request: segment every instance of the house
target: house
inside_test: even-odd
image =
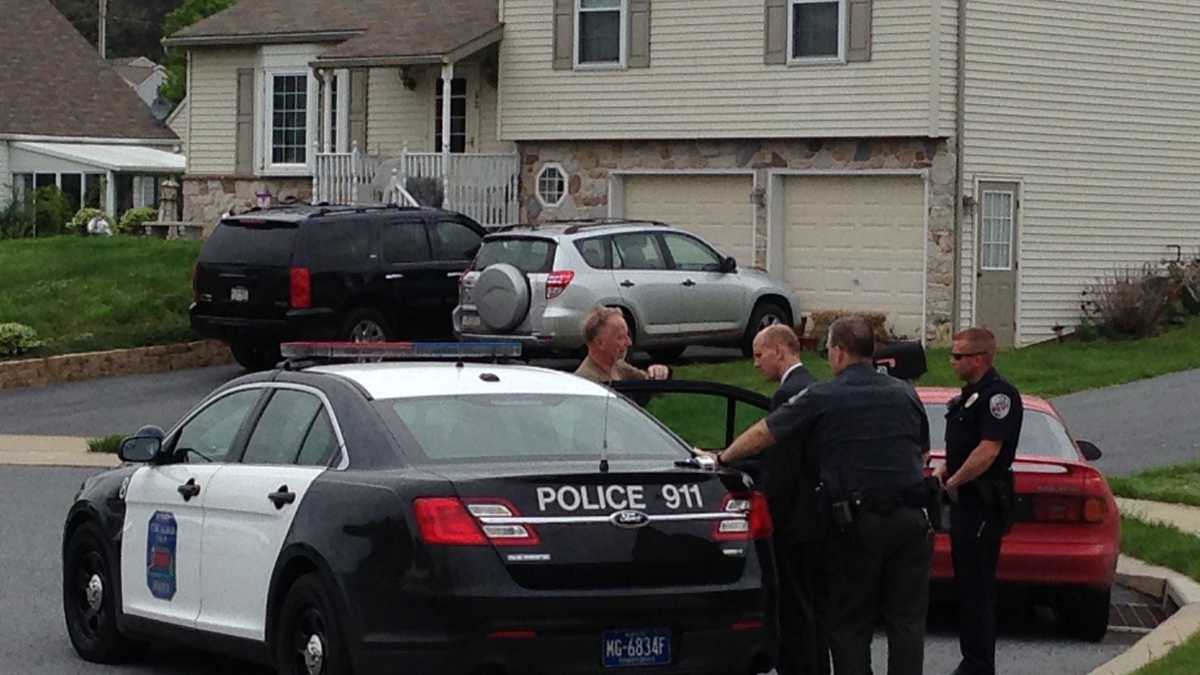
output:
[[[806,309],[884,310],[895,332],[944,342],[958,326],[988,324],[1005,344],[1030,345],[1078,323],[1080,291],[1115,266],[1155,261],[1200,246],[1200,190],[1200,4],[1135,4],[1122,0],[569,0],[431,0],[373,1],[264,0],[237,5],[166,40],[169,47],[188,49],[190,61],[187,199],[196,218],[211,219],[232,201],[263,191],[337,199],[377,197],[399,176],[440,176],[451,208],[477,208],[493,197],[515,205],[497,212],[533,221],[583,216],[661,219],[698,232],[745,265],[759,265],[794,289]],[[515,154],[518,193],[502,188]]]
[[[159,96],[159,90],[166,79],[166,68],[145,57],[127,57],[108,60],[117,72],[126,83],[136,91],[138,95],[151,110],[156,119],[163,120],[171,113],[172,109],[171,103]]]
[[[0,0],[0,43],[5,45],[5,67],[0,70],[0,208],[33,190],[50,185],[58,186],[77,206],[101,207],[113,214],[137,206],[157,206],[158,178],[183,173],[183,157],[171,151],[180,143],[174,134],[154,119],[147,107],[113,69],[47,0]]]

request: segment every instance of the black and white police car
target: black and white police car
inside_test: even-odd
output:
[[[686,443],[628,399],[573,375],[526,366],[431,360],[420,345],[304,345],[287,345],[293,357],[318,355],[423,359],[292,367],[237,378],[216,390],[168,432],[147,427],[121,445],[122,467],[86,479],[66,519],[63,549],[63,601],[70,640],[84,660],[116,663],[150,639],[172,639],[274,665],[280,673],[591,673],[604,671],[670,673],[754,673],[768,671],[775,638],[771,602],[774,581],[766,501],[740,472],[696,468]],[[470,345],[474,356],[496,356],[515,345]]]

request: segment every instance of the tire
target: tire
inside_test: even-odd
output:
[[[529,281],[525,274],[515,266],[503,263],[488,266],[479,276],[472,293],[480,319],[484,327],[492,332],[501,333],[511,331],[522,323],[528,314],[531,304],[531,291]]]
[[[781,323],[789,326],[793,325],[793,319],[790,311],[778,302],[769,300],[758,302],[751,314],[741,346],[744,355],[750,358],[753,354],[753,341],[759,331],[768,326],[777,323]]]
[[[280,354],[278,345],[238,341],[230,344],[230,348],[236,362],[247,370],[252,372],[266,370],[274,368],[282,358]]]
[[[119,571],[114,569],[102,544],[103,537],[95,525],[87,523],[76,528],[64,549],[63,570],[63,601],[64,615],[70,640],[77,653],[86,661],[104,664],[120,663],[132,655],[139,645],[120,634],[116,621],[117,605],[115,578]]]
[[[1111,598],[1111,589],[1084,589],[1074,594],[1061,613],[1062,619],[1073,637],[1090,642],[1100,642],[1105,637],[1108,627]]]
[[[391,340],[393,335],[386,317],[380,311],[370,308],[358,308],[350,311],[347,315],[340,334],[342,339],[352,342],[385,342]]]
[[[273,644],[276,672],[280,675],[351,675],[352,670],[340,622],[330,598],[319,578],[314,574],[308,574],[299,578],[290,588],[281,608]]]
[[[686,344],[677,346],[649,348],[645,349],[655,363],[664,364],[671,363],[677,361],[687,348]]]

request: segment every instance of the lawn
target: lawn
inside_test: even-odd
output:
[[[1193,637],[1181,646],[1171,650],[1167,656],[1136,671],[1135,675],[1194,675],[1200,671],[1200,635]]]
[[[1068,340],[1062,344],[1046,343],[1022,349],[1002,352],[997,359],[997,369],[1024,393],[1048,397],[1124,383],[1184,370],[1200,367],[1200,318],[1191,318],[1186,325],[1171,328],[1158,336],[1138,341],[1119,341],[1101,340],[1085,343]],[[775,385],[762,379],[748,359],[725,363],[684,365],[676,368],[675,377],[682,379],[713,380],[766,393],[773,391]],[[927,356],[929,371],[917,384],[928,386],[961,386],[950,369],[948,348],[929,349]],[[828,379],[829,371],[826,361],[815,353],[804,354],[804,362],[818,379]]]
[[[194,241],[168,241],[150,238],[61,236],[47,238],[0,241],[0,323],[17,322],[33,327],[45,345],[18,358],[176,342],[191,339],[187,310],[191,300],[191,274],[202,243]]]
[[[1152,470],[1126,477],[1108,477],[1109,483],[1115,494],[1125,497],[1200,506],[1200,462]]]
[[[1122,551],[1136,558],[1173,569],[1200,581],[1200,539],[1172,527],[1145,523],[1136,519],[1125,517],[1122,521]],[[1135,675],[1193,675],[1200,672],[1200,634],[1168,652],[1167,656],[1139,669]]]

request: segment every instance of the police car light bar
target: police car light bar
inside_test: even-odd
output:
[[[491,342],[292,342],[281,344],[280,349],[283,358],[291,360],[320,359],[368,359],[388,361],[417,360],[445,360],[519,358],[523,350],[519,342]]]

